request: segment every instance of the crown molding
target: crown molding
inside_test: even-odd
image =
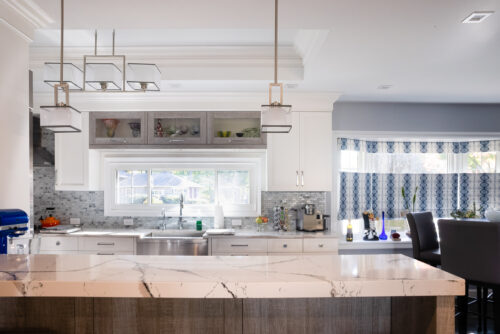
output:
[[[268,101],[267,91],[258,92],[180,92],[132,93],[91,93],[75,92],[70,94],[71,105],[82,111],[210,111],[251,111],[260,110],[260,106]],[[334,102],[339,98],[340,94],[336,92],[289,92],[286,97],[286,102],[292,104],[293,111],[332,111]],[[34,97],[35,111],[39,110],[39,106],[53,103],[53,93],[36,93]]]
[[[29,43],[32,42],[32,39],[26,34],[15,26],[10,23],[6,20],[2,18],[0,18],[0,24],[6,27],[24,40]]]
[[[325,42],[329,34],[329,30],[300,30],[297,34],[294,44],[298,53],[301,57],[304,65],[308,63],[321,49]]]
[[[230,66],[243,63],[260,65],[269,63],[274,61],[273,46],[153,46],[151,47],[116,47],[115,54],[120,55],[125,55],[129,61],[146,61],[166,65],[175,65],[180,64],[184,65],[197,64],[226,64]],[[43,46],[32,46],[30,49],[30,62],[34,67],[41,66],[48,61],[54,61],[58,59],[60,50],[58,46],[49,47]],[[280,66],[298,66],[302,67],[302,59],[293,46],[279,47]],[[93,55],[94,51],[93,47],[64,47],[65,60],[78,64],[82,64],[84,55]],[[103,55],[107,55],[111,54],[111,48],[107,47],[102,47],[98,49],[98,54]]]
[[[38,29],[47,27],[47,26],[55,21],[40,7],[32,0],[4,0],[4,3],[11,7],[13,10],[25,20],[31,24],[34,28]]]

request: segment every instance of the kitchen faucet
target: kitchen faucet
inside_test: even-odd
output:
[[[161,230],[166,230],[167,223],[166,222],[166,209],[164,208],[162,208],[162,216],[163,218],[162,223],[160,227]]]
[[[183,222],[186,222],[183,220],[183,216],[184,198],[183,193],[181,193],[180,196],[179,207],[180,205],[180,211],[178,221],[178,227],[181,231],[183,228]]]

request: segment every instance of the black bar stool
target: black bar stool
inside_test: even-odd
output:
[[[458,329],[460,333],[465,333],[467,329],[467,315],[468,305],[467,301],[468,291],[468,284],[474,284],[483,288],[483,294],[478,290],[478,296],[481,300],[480,306],[480,318],[479,323],[483,324],[483,330],[486,331],[487,297],[488,288],[493,290],[494,308],[494,331],[500,334],[500,223],[477,221],[465,221],[449,219],[442,219],[438,221],[441,249],[442,269],[467,280],[466,297],[458,297],[458,307],[461,312]]]
[[[410,229],[413,252],[413,257],[418,260],[424,262],[433,266],[437,266],[441,264],[441,259],[440,248],[438,240],[438,236],[434,222],[432,212],[422,212],[420,213],[408,213],[407,217]]]

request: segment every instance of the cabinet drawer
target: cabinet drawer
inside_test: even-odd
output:
[[[78,251],[78,238],[72,237],[41,237],[40,244],[40,252],[45,251]]]
[[[338,249],[337,239],[333,238],[312,238],[310,239],[305,239],[303,240],[304,250],[305,253],[312,252],[333,252],[337,253]]]
[[[213,253],[212,256],[267,256],[267,253],[257,252],[252,252],[248,253]]]
[[[268,252],[271,253],[301,253],[302,251],[302,239],[269,239],[268,242]]]
[[[99,251],[95,250],[93,251],[82,251],[78,252],[79,254],[98,255],[134,255],[134,253],[129,251],[104,251],[106,250]]]
[[[92,251],[115,252],[121,252],[119,251],[132,252],[133,254],[135,238],[113,237],[81,237],[79,243],[79,251]]]
[[[267,253],[267,239],[238,238],[233,238],[225,239],[219,238],[221,239],[214,239],[212,242],[212,253],[239,253],[260,252]]]

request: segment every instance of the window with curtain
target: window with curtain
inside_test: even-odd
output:
[[[356,139],[338,138],[338,146],[340,153],[338,220],[360,219],[363,211],[373,211],[375,215],[380,217],[383,210],[389,219],[400,219],[402,211],[431,211],[435,217],[447,217],[455,210],[470,210],[475,206],[481,216],[489,208],[500,207],[500,165],[498,152],[500,141],[442,142],[378,141],[365,141]],[[412,198],[416,190],[416,200],[413,208]],[[402,187],[406,196],[402,197]]]

